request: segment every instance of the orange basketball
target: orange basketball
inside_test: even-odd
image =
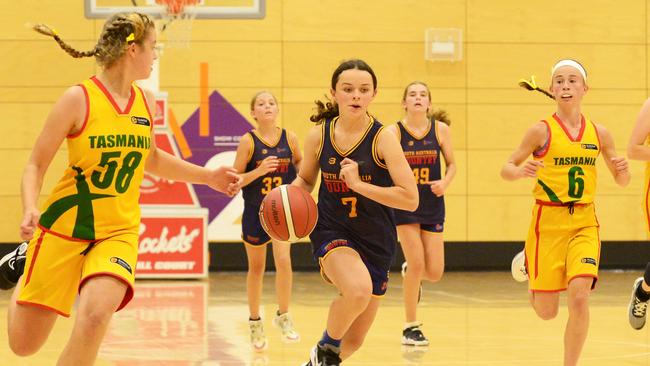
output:
[[[260,221],[265,231],[271,238],[282,241],[296,241],[301,238],[308,236],[315,227],[318,217],[318,212],[316,204],[310,194],[303,189],[296,186],[288,185],[282,185],[275,188],[268,193],[262,202],[259,212]]]

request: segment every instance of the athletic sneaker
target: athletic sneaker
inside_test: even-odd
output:
[[[273,325],[281,329],[282,334],[281,337],[282,341],[288,343],[292,343],[300,341],[300,335],[295,331],[292,318],[288,312],[280,315],[276,315],[273,320]]]
[[[418,324],[407,328],[403,330],[402,341],[402,345],[419,346],[429,346],[429,340],[425,337],[420,329],[421,324]]]
[[[628,309],[628,319],[630,324],[633,329],[639,330],[643,328],[646,321],[646,317],[648,302],[639,300],[636,295],[637,289],[642,286],[644,278],[640,277],[635,280]]]
[[[322,346],[319,344],[313,347],[310,353],[310,360],[301,366],[336,366],[340,365],[342,361],[339,355],[340,349],[337,353],[337,348],[328,344]]]
[[[519,282],[524,282],[528,280],[528,275],[525,264],[525,250],[522,250],[514,256],[511,265],[511,272],[513,279]]]
[[[0,259],[0,289],[7,290],[15,287],[20,277],[23,273],[26,259],[26,253],[28,245],[27,242],[23,242],[16,248]]]
[[[407,263],[405,260],[402,265],[401,272],[402,278],[405,278],[406,276],[407,267]],[[422,287],[421,283],[420,281],[418,296],[417,303],[419,304],[421,299],[423,290]]]
[[[250,320],[249,318],[250,334],[251,344],[254,350],[260,352],[266,350],[268,346],[267,340],[264,333],[263,323],[261,318],[257,320]]]

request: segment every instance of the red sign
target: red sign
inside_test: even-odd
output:
[[[208,262],[208,252],[206,232],[206,209],[183,209],[179,208],[171,211],[168,209],[154,210],[143,208],[140,229],[139,254],[136,270],[136,278],[194,278],[207,276]]]
[[[153,112],[153,123],[154,127],[166,127],[167,123],[166,124],[167,118],[166,119],[167,109],[167,101],[166,96],[162,97],[158,96],[155,102],[155,106],[156,110],[151,112]]]

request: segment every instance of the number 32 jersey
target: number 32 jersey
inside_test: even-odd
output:
[[[95,76],[78,85],[84,90],[86,102],[86,115],[81,130],[73,135],[67,136],[68,155],[69,165],[46,202],[39,223],[42,230],[66,237],[81,240],[92,241],[110,237],[127,232],[137,233],[140,221],[139,188],[144,172],[144,167],[151,145],[152,118],[142,90],[134,84],[131,88],[130,98],[122,111],[105,87]]]
[[[544,165],[537,173],[537,183],[534,188],[533,193],[536,200],[547,202],[564,203],[593,203],[597,180],[596,161],[601,149],[600,141],[596,127],[592,121],[582,116],[580,129],[578,135],[574,138],[570,136],[563,123],[555,113],[552,117],[542,121],[547,125],[549,135],[546,145],[539,151],[534,154],[535,160],[542,161]]]

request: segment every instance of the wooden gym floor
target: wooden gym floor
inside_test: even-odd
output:
[[[247,320],[248,315],[245,291],[245,273],[212,273],[207,281],[138,281],[134,300],[126,309],[116,314],[100,351],[97,365],[136,366],[190,366],[301,365],[307,358],[309,351],[323,331],[329,302],[336,294],[334,288],[322,282],[317,273],[295,273],[292,311],[297,329],[302,334],[302,342],[294,344],[282,344],[279,338],[279,331],[272,326],[271,318],[276,309],[272,272],[266,276],[263,300],[266,332],[270,348],[264,353],[256,354],[250,350]],[[538,319],[528,304],[526,285],[514,282],[506,272],[453,272],[447,274],[439,284],[425,284],[419,315],[424,324],[423,330],[432,343],[428,348],[402,347],[400,343],[403,314],[401,303],[401,279],[398,273],[394,275],[376,320],[362,349],[344,364],[349,365],[436,365],[440,366],[471,365],[483,366],[502,365],[562,365],[563,332],[567,314],[564,300],[559,317],[549,322]],[[602,272],[599,284],[591,299],[591,325],[581,364],[595,366],[650,365],[650,326],[640,331],[633,330],[628,326],[626,309],[632,284],[639,272]],[[1,292],[0,300],[0,365],[53,365],[71,330],[72,319],[60,318],[48,342],[38,354],[24,359],[13,356],[6,345],[6,309],[10,293]]]

